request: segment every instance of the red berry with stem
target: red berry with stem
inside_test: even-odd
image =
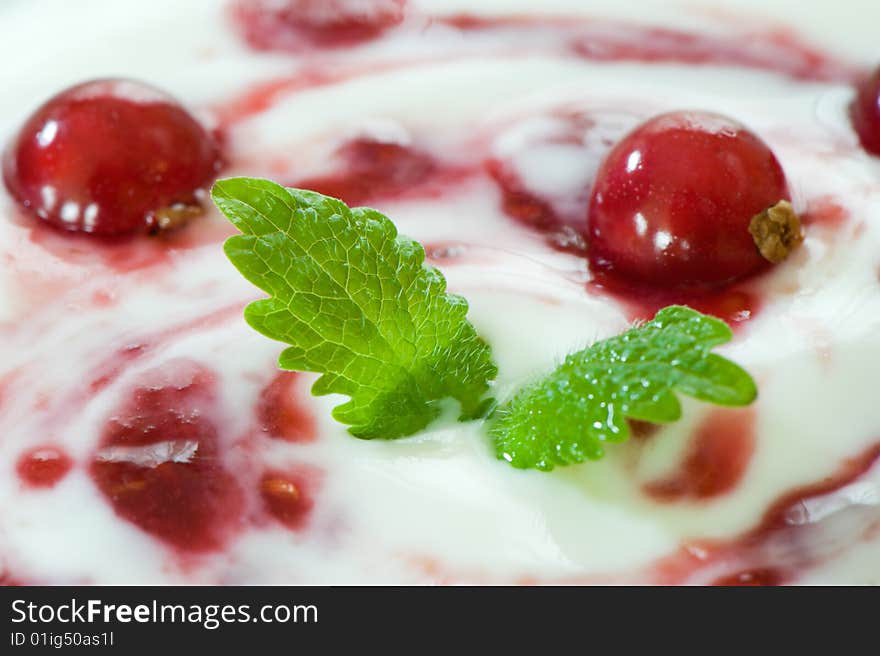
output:
[[[161,91],[131,80],[97,80],[75,86],[53,97],[32,114],[4,152],[3,177],[8,190],[27,210],[58,228],[101,235],[120,235],[173,225],[196,212],[198,192],[211,183],[222,163],[217,142],[182,106]]]
[[[786,178],[778,161],[767,145],[744,126],[724,116],[701,112],[678,112],[658,116],[637,127],[614,147],[599,169],[592,193],[588,219],[588,254],[593,273],[612,275],[627,283],[655,287],[717,287],[760,271],[780,257],[761,256],[765,248],[752,233],[754,217],[764,215],[764,240],[791,248],[801,240],[799,223],[788,205],[783,220],[766,219],[767,211],[790,199]]]
[[[859,85],[856,97],[851,106],[850,110],[853,126],[863,147],[872,154],[880,156],[880,66],[876,71]]]

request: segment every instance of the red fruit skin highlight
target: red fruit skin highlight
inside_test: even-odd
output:
[[[105,236],[116,236],[146,231],[157,226],[157,212],[176,204],[197,205],[197,193],[210,185],[222,165],[218,143],[175,99],[143,83],[119,79],[89,81],[60,92],[35,111],[13,138],[3,156],[3,179],[11,195],[31,214],[59,229]]]
[[[747,228],[752,217],[781,201],[790,199],[786,178],[774,154],[756,135],[735,121],[719,115],[700,112],[681,112],[657,116],[635,129],[614,147],[601,166],[592,193],[587,223],[588,255],[592,272],[650,288],[716,288],[766,269],[770,264],[761,257]]]

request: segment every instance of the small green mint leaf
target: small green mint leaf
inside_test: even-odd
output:
[[[310,191],[286,188],[264,179],[236,178],[217,181],[211,193],[215,204],[243,234],[228,238],[224,251],[243,276],[270,296],[246,306],[245,320],[258,332],[289,345],[279,357],[280,368],[323,373],[311,389],[315,395],[338,393],[351,398],[334,409],[333,416],[359,438],[394,438],[410,435],[426,427],[440,412],[439,400],[449,397],[459,401],[463,419],[477,418],[487,409],[486,393],[497,372],[490,349],[467,320],[468,304],[462,297],[446,293],[446,282],[441,272],[424,264],[425,252],[419,243],[398,235],[395,225],[380,212],[367,208],[350,208],[341,201]]]
[[[490,431],[499,457],[520,468],[535,468],[548,471],[559,465],[566,465],[604,457],[605,444],[625,441],[629,435],[626,417],[662,424],[680,419],[681,409],[675,391],[706,401],[725,406],[749,405],[757,396],[756,384],[744,369],[709,350],[732,339],[732,332],[724,322],[682,306],[670,306],[659,311],[653,320],[571,355],[550,375],[522,389],[493,415]]]

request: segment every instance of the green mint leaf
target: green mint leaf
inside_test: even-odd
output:
[[[243,276],[270,296],[252,303],[245,310],[246,321],[258,332],[289,345],[281,354],[278,365],[283,369],[323,373],[311,390],[316,395],[338,393],[351,398],[334,409],[333,416],[358,437],[392,439],[420,431],[440,414],[439,400],[450,397],[460,402],[463,419],[476,418],[490,406],[485,395],[497,372],[489,347],[466,319],[468,304],[462,297],[446,293],[446,281],[438,270],[424,265],[425,251],[419,243],[399,235],[392,221],[372,208],[349,208],[342,201],[309,191],[285,188],[266,179],[236,178],[217,181],[211,193],[215,204],[243,234],[228,238],[224,251]]]
[[[566,465],[603,457],[605,444],[625,441],[629,435],[626,418],[662,423],[678,420],[682,411],[674,390],[705,401],[728,406],[748,405],[757,397],[754,380],[738,365],[709,350],[730,340],[733,333],[724,322],[682,306],[669,306],[658,312],[653,320],[571,355],[550,375],[522,389],[495,413],[489,431],[495,443],[497,456],[520,468],[535,468],[548,471],[559,465]]]

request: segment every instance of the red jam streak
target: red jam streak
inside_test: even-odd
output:
[[[101,268],[122,274],[141,271],[153,267],[171,264],[175,256],[185,256],[187,251],[209,245],[215,245],[233,234],[235,230],[228,222],[204,218],[193,222],[184,228],[162,232],[139,239],[119,238],[96,238],[91,234],[60,231],[42,222],[36,223],[27,215],[12,219],[27,229],[27,238],[30,243],[64,263],[78,267]],[[33,273],[28,270],[27,274],[33,277]]]
[[[813,81],[853,82],[862,75],[859,68],[834,59],[799,40],[795,35],[782,28],[733,36],[702,36],[691,33],[574,16],[550,18],[519,16],[482,17],[466,14],[451,16],[416,16],[410,11],[408,26],[421,37],[430,38],[433,29],[454,29],[478,46],[484,35],[494,38],[484,39],[491,51],[507,53],[498,43],[516,44],[512,56],[546,52],[604,61],[634,61],[666,63],[730,65],[776,72],[798,79]],[[381,70],[418,65],[422,61],[417,54],[404,61],[385,60],[351,72],[311,67],[294,76],[260,84],[218,109],[222,124],[228,125],[267,110],[284,94]],[[306,47],[321,47],[284,26],[291,7],[273,0],[250,2],[242,0],[233,8],[233,19],[252,48],[300,52]],[[345,38],[346,30],[328,21],[323,24],[324,42],[337,46],[356,45]],[[386,11],[385,28],[398,24],[398,12]],[[448,57],[461,56],[462,44],[456,41]],[[322,0],[311,0],[316,4],[333,4]],[[393,34],[406,34],[405,29],[396,29]],[[372,16],[376,19],[384,14],[373,11]],[[370,34],[379,37],[384,29]],[[296,20],[305,21],[305,15],[300,15]],[[337,29],[341,38],[332,37]],[[362,16],[372,14],[368,8]]]
[[[824,500],[857,481],[880,462],[880,442],[876,442],[843,463],[837,470],[821,480],[787,491],[770,504],[762,519],[752,528],[729,540],[685,542],[676,552],[636,572],[622,572],[605,576],[581,578],[574,582],[581,584],[640,583],[647,581],[664,585],[689,584],[731,586],[757,586],[784,585],[794,582],[799,574],[840,555],[860,540],[875,539],[880,526],[880,514],[873,505],[853,505],[846,502],[832,504],[832,512],[812,513],[811,508],[821,508]],[[827,535],[838,535],[833,543],[827,539]]]
[[[242,300],[154,332],[144,334],[129,339],[120,346],[113,347],[103,344],[102,349],[90,374],[83,376],[89,382],[81,386],[76,386],[66,395],[54,395],[41,409],[41,416],[45,419],[47,430],[56,430],[56,426],[63,426],[68,417],[79,411],[93,395],[98,393],[117,380],[125,372],[126,368],[140,359],[174,340],[193,334],[209,330],[241,316],[241,309],[246,301]]]
[[[831,57],[804,42],[792,31],[783,27],[749,31],[734,35],[702,35],[673,29],[635,25],[617,21],[562,15],[556,17],[454,15],[441,16],[419,15],[414,10],[407,13],[404,0],[240,0],[233,8],[232,19],[245,41],[254,49],[294,52],[357,46],[381,37],[430,33],[432,29],[454,29],[465,37],[487,34],[515,46],[515,53],[542,51],[569,54],[596,61],[627,61],[735,66],[773,71],[796,79],[826,81],[853,81],[859,74],[855,68]]]
[[[232,17],[243,38],[253,49],[299,52],[317,48],[332,48],[351,47],[377,38],[404,20],[406,0],[239,0],[232,8]]]
[[[806,226],[819,226],[831,229],[836,229],[842,226],[850,217],[850,213],[848,209],[842,205],[832,196],[820,196],[820,197],[810,200],[806,209],[801,215],[802,224]]]
[[[113,355],[98,367],[99,373],[96,377],[92,379],[88,386],[91,393],[98,393],[108,385],[118,378],[127,366],[148,352],[151,348],[148,345],[140,343],[133,343],[116,350]]]
[[[720,577],[711,583],[715,586],[737,586],[742,587],[749,586],[753,587],[764,586],[777,586],[785,584],[787,577],[782,571],[770,568],[759,568],[761,569],[746,570]]]
[[[457,16],[436,18],[432,22],[449,26],[466,33],[492,33],[507,32],[516,37],[517,51],[530,50],[537,46],[563,48],[577,56],[596,61],[632,61],[648,63],[677,63],[693,65],[716,65],[735,66],[776,72],[799,80],[852,82],[860,74],[857,68],[835,59],[801,41],[797,35],[785,28],[749,32],[736,35],[704,35],[664,28],[648,27],[607,20],[568,16],[564,17],[541,18],[522,16],[489,17],[461,14]]]
[[[620,281],[610,277],[599,275],[587,284],[589,292],[611,296],[620,303],[630,321],[649,320],[661,309],[669,305],[678,304],[685,305],[703,313],[718,317],[730,325],[733,330],[737,331],[758,314],[762,306],[761,298],[746,287],[741,286],[715,291],[661,290],[625,284]]]
[[[316,429],[314,417],[298,401],[300,375],[296,372],[280,371],[262,391],[258,400],[257,411],[260,432],[273,438],[295,443],[313,442],[316,437]]]
[[[61,448],[53,446],[42,446],[31,450],[21,455],[16,466],[17,473],[22,482],[28,487],[35,488],[48,488],[52,487],[64,478],[69,472],[73,465],[73,461]]]
[[[634,419],[626,419],[629,428],[631,437],[635,440],[645,440],[654,436],[662,430],[663,426],[660,424]]]
[[[5,587],[18,587],[28,585],[20,580],[10,573],[2,573],[0,576],[0,586]]]
[[[389,199],[416,197],[422,198],[439,196],[447,190],[452,183],[464,179],[466,172],[440,162],[427,152],[411,146],[362,137],[343,144],[336,153],[341,167],[335,172],[325,176],[294,181],[293,186],[312,190],[341,199],[350,205],[357,205]]]
[[[98,451],[91,465],[91,474],[96,484],[118,515],[153,536],[185,552],[203,552],[221,548],[239,523],[244,504],[243,492],[224,461],[217,420],[216,381],[214,374],[201,365],[191,361],[176,360],[148,373],[105,425]]]
[[[550,202],[528,189],[524,183],[508,164],[498,158],[491,158],[485,162],[486,173],[495,181],[501,194],[501,209],[507,216],[528,227],[547,233],[555,233],[561,229],[565,223],[552,206]]]
[[[260,496],[265,510],[272,518],[291,530],[299,531],[307,526],[314,504],[314,493],[320,482],[320,476],[317,471],[310,468],[299,467],[291,471],[284,471],[276,469],[265,471],[260,480]]]
[[[733,490],[745,474],[755,448],[755,414],[752,408],[740,409],[720,409],[712,411],[695,432],[682,462],[672,475],[644,485],[644,491],[658,501],[668,502],[714,498]]]
[[[880,458],[880,443],[876,443],[854,457],[847,460],[830,476],[820,481],[791,491],[779,498],[766,512],[759,526],[747,537],[747,541],[759,540],[766,535],[779,530],[796,530],[798,526],[809,525],[809,518],[804,515],[806,500],[830,494],[852,483],[871,469]]]
[[[494,181],[500,193],[500,205],[502,212],[518,223],[544,234],[548,243],[554,248],[582,256],[586,254],[586,243],[581,234],[589,202],[589,193],[602,160],[609,150],[627,131],[627,124],[639,120],[622,113],[617,114],[613,123],[585,111],[555,110],[545,115],[525,118],[525,125],[513,125],[510,129],[517,131],[526,128],[526,134],[521,133],[518,147],[502,156],[491,156],[484,163],[485,173]],[[553,195],[532,186],[523,178],[517,162],[529,160],[537,152],[562,148],[567,156],[579,159],[579,179],[568,180],[566,191],[557,190]],[[530,121],[536,120],[547,123],[529,134]]]
[[[671,558],[660,570],[666,569],[663,583],[679,583],[689,581],[702,569],[721,562],[749,563],[748,567],[713,579],[714,585],[779,585],[789,583],[798,572],[820,564],[859,540],[870,536],[870,528],[880,525],[880,516],[870,506],[855,511],[867,514],[851,524],[837,518],[847,512],[836,513],[820,518],[810,517],[810,504],[853,483],[875,466],[880,457],[880,443],[875,443],[856,456],[844,462],[838,470],[823,480],[789,491],[777,499],[768,509],[759,524],[737,539],[726,542],[702,545],[697,548],[705,553],[699,559],[687,552]],[[837,545],[827,544],[816,533],[828,530],[837,521],[843,521],[840,525],[847,537],[841,536]]]
[[[236,124],[268,111],[285,95],[317,87],[326,86],[355,76],[354,75],[315,68],[298,74],[253,85],[237,96],[226,101],[214,109],[223,132]]]

